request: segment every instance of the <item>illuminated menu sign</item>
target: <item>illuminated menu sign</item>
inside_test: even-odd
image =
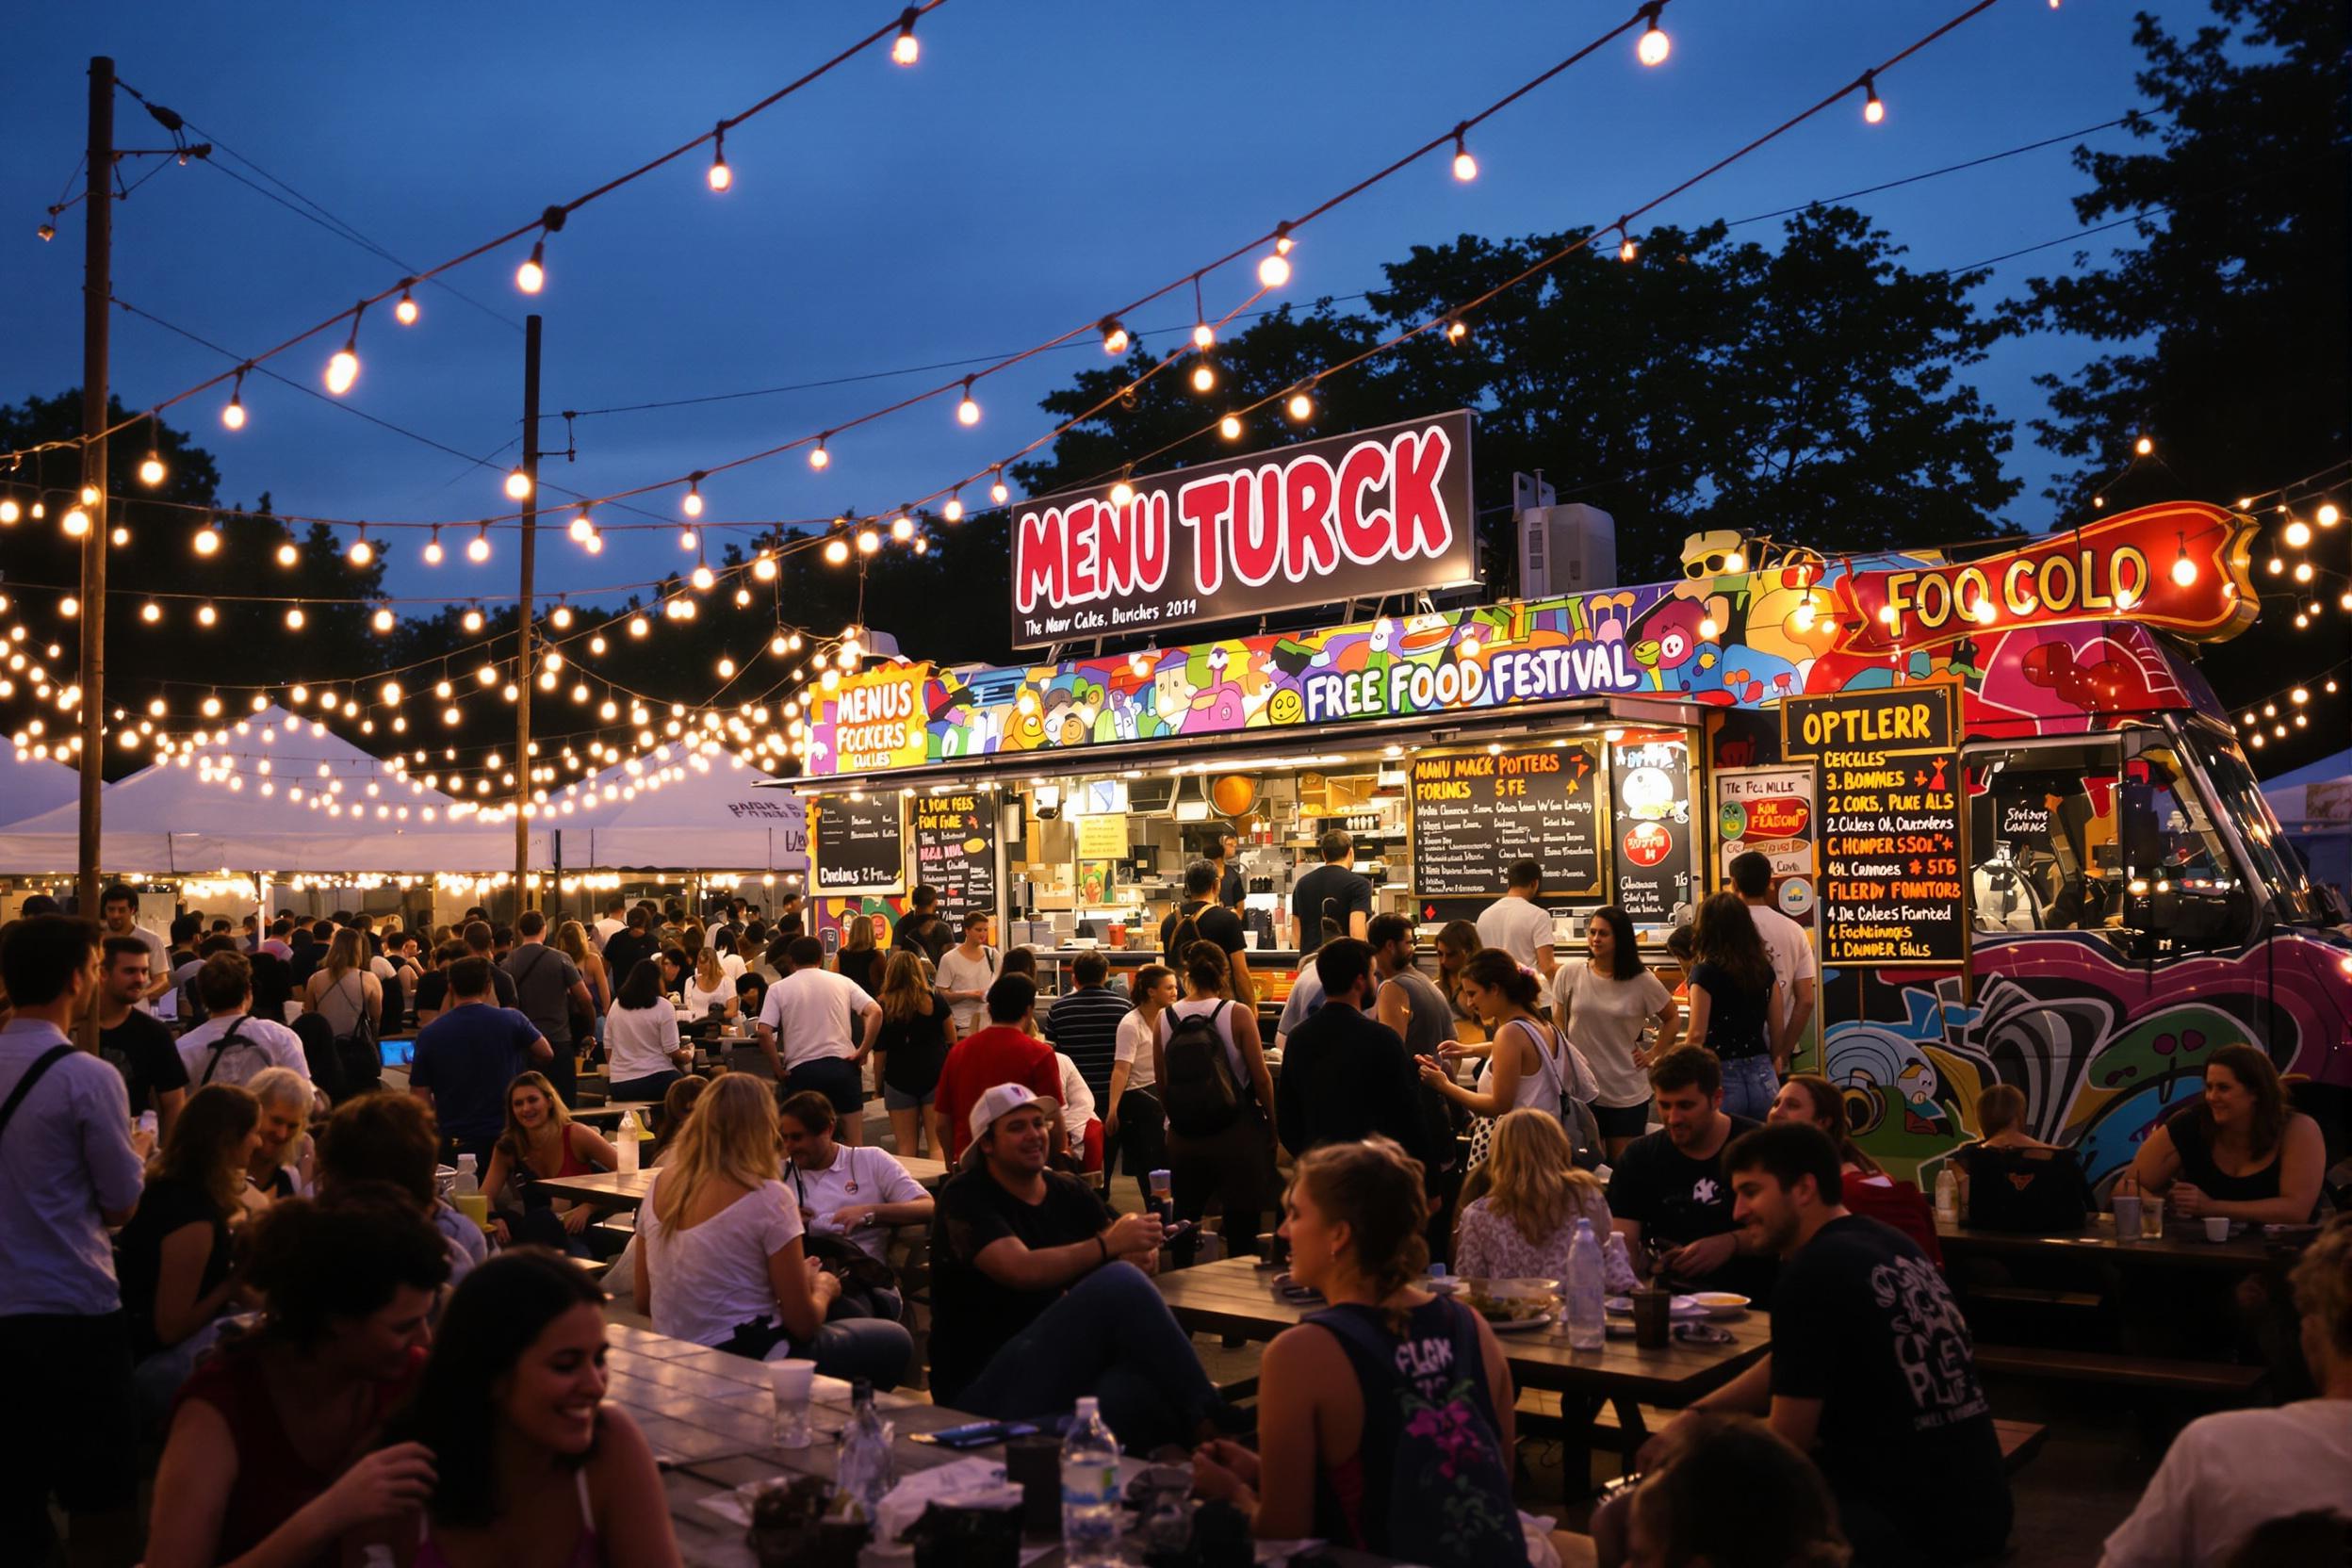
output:
[[[952,931],[960,934],[964,916],[969,912],[998,913],[999,890],[996,858],[996,797],[971,791],[944,791],[915,795],[910,804],[914,881],[933,887],[939,894],[937,911]]]
[[[1952,732],[1953,694],[1950,685],[1920,685],[1792,699],[1784,705],[1785,735],[1815,761],[1821,828],[1821,961],[1825,966],[1959,967],[1967,956],[1958,765]]]
[[[822,894],[849,893],[889,893],[900,891],[903,881],[903,845],[901,799],[894,791],[872,798],[828,797],[814,808],[813,890]]]
[[[1632,739],[1610,747],[1614,807],[1611,826],[1616,904],[1637,923],[1663,923],[1693,906],[1688,744],[1678,738]]]
[[[1416,754],[1410,768],[1414,890],[1417,898],[1492,898],[1506,890],[1510,866],[1530,858],[1542,866],[1544,900],[1598,897],[1601,889],[1598,743],[1579,741],[1566,746],[1450,755]]]

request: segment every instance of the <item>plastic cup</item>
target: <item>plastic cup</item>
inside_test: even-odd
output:
[[[1642,1348],[1664,1348],[1669,1341],[1672,1298],[1671,1293],[1662,1289],[1643,1288],[1631,1293],[1632,1313],[1636,1345]]]
[[[2158,1240],[2164,1238],[2165,1202],[2163,1198],[2143,1195],[2141,1202],[2142,1239]]]
[[[2136,1194],[2115,1194],[2113,1199],[2113,1207],[2115,1236],[2118,1242],[2131,1242],[2141,1236],[2142,1199]]]
[[[2230,1235],[2230,1220],[2225,1217],[2214,1216],[2204,1217],[2202,1222],[2207,1239],[2214,1243],[2226,1242]]]
[[[455,1195],[453,1206],[464,1216],[484,1230],[488,1231],[490,1220],[490,1202],[488,1194],[477,1192]]]
[[[774,1429],[776,1446],[780,1448],[806,1448],[812,1441],[810,1416],[816,1364],[812,1360],[790,1359],[767,1363],[774,1400]]]

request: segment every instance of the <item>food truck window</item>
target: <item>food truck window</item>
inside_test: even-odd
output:
[[[2066,744],[1972,748],[1966,753],[1973,920],[1979,931],[2101,929],[2121,923],[2123,874],[2116,829],[2115,791],[2123,757],[2118,740],[2105,739]]]
[[[2257,906],[2269,897],[2289,921],[2323,919],[2321,907],[2300,858],[2286,850],[2284,829],[2232,742],[2192,731],[2164,756],[2179,773],[2183,762],[2193,760],[2212,792],[2214,808],[2234,826],[2253,874],[2263,886],[2251,891]],[[2227,872],[2231,862],[2217,840],[2206,851],[2210,863]],[[2197,792],[2183,779],[2177,793],[2194,802]]]

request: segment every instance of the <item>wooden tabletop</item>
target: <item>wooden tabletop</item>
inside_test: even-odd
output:
[[[569,1114],[574,1120],[588,1121],[609,1119],[617,1122],[624,1114],[632,1111],[638,1113],[642,1120],[647,1113],[660,1111],[662,1102],[656,1101],[622,1101],[606,1102],[600,1105],[572,1108]]]
[[[1662,1406],[1680,1406],[1723,1384],[1765,1354],[1771,1341],[1767,1315],[1752,1311],[1721,1325],[1735,1336],[1731,1346],[1708,1346],[1672,1341],[1662,1349],[1642,1349],[1628,1337],[1609,1337],[1601,1350],[1579,1352],[1548,1330],[1496,1335],[1519,1386],[1603,1397],[1625,1396]],[[1260,1269],[1250,1259],[1226,1259],[1187,1269],[1165,1270],[1154,1278],[1170,1309],[1187,1330],[1269,1339],[1317,1308],[1291,1303],[1274,1287],[1275,1271]]]
[[[2117,1241],[2113,1232],[2112,1217],[2103,1216],[2078,1233],[2040,1234],[1973,1229],[1938,1220],[1936,1231],[1945,1252],[2092,1255],[2113,1264],[2221,1268],[2242,1273],[2260,1270],[2272,1261],[2260,1227],[2251,1227],[2224,1242],[2208,1241],[2199,1225],[2169,1223],[2162,1238]]]
[[[544,1178],[533,1183],[534,1190],[609,1211],[633,1210],[642,1204],[651,1185],[655,1172],[647,1168],[632,1172],[597,1172],[582,1176]],[[898,1162],[922,1185],[934,1186],[943,1179],[947,1168],[943,1161],[920,1157],[901,1157]]]

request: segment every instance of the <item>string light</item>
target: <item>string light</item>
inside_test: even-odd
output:
[[[364,301],[352,311],[351,323],[345,347],[331,357],[325,371],[325,384],[330,393],[340,396],[348,392],[355,383],[362,368],[356,350],[356,330],[366,307]]]
[[[2154,445],[2151,437],[2144,433],[2136,439],[2133,449],[2136,456],[2145,457],[2151,455],[2154,449]]]
[[[942,507],[941,514],[944,520],[952,524],[960,521],[966,514],[959,492],[952,495]]]
[[[1268,289],[1280,288],[1288,283],[1292,275],[1292,266],[1287,258],[1293,243],[1288,237],[1289,223],[1283,222],[1278,226],[1274,250],[1259,261],[1257,275],[1262,287]]]
[[[419,318],[420,310],[410,290],[414,280],[403,280],[401,294],[394,308],[395,319],[403,326],[414,325]]]
[[[697,550],[700,543],[697,531],[691,527],[685,527],[680,530],[678,541],[681,549],[690,552]]]
[[[1642,14],[1646,21],[1646,26],[1637,44],[1637,57],[1643,66],[1655,67],[1663,63],[1671,53],[1671,41],[1658,24],[1664,0],[1658,0],[1642,8]]]
[[[580,512],[572,518],[568,526],[569,536],[573,541],[584,544],[596,531],[587,510],[584,506]]]
[[[899,33],[892,45],[891,56],[894,61],[902,67],[909,67],[917,63],[920,53],[920,45],[914,34],[914,27],[919,12],[915,7],[908,7],[902,14]]]
[[[809,453],[808,462],[811,468],[821,471],[828,466],[830,459],[826,442],[829,437],[829,432],[825,435],[821,435],[816,445]]]
[[[1133,504],[1135,493],[1130,478],[1133,469],[1131,465],[1110,489],[1109,499],[1114,507],[1122,510]]]
[[[715,576],[705,563],[697,566],[691,575],[690,581],[696,590],[708,592],[715,583]]]
[[[151,599],[143,604],[140,612],[141,619],[150,624],[158,623],[162,617],[161,607]]]
[[[469,607],[463,614],[461,621],[464,629],[469,633],[479,633],[482,629],[485,622],[482,612],[478,607]]]
[[[1191,372],[1191,385],[1196,392],[1204,394],[1214,390],[1217,379],[1212,363],[1204,357],[1197,363]]]
[[[430,565],[438,565],[444,561],[445,553],[439,539],[440,528],[437,524],[432,527],[428,542],[421,552],[423,561]]]
[[[857,535],[857,547],[860,554],[872,555],[879,549],[881,541],[879,533],[870,526],[859,530]]]
[[[838,566],[846,563],[849,557],[849,547],[844,539],[837,536],[829,540],[824,549],[824,557],[827,564]]]
[[[373,547],[367,538],[363,527],[347,551],[347,558],[353,566],[364,568],[373,561],[375,553]]]
[[[2194,584],[2198,575],[2198,567],[2185,549],[2185,532],[2177,531],[2178,551],[2176,559],[2171,567],[2171,576],[2176,584],[2184,587]]]
[[[198,530],[193,539],[193,549],[201,556],[210,556],[217,552],[220,543],[220,537],[216,530],[209,526]]]
[[[276,563],[283,567],[294,567],[299,562],[299,549],[290,540],[280,544],[275,552]],[[433,553],[435,547],[428,547],[428,560],[437,560],[438,556]]]
[[[977,425],[981,416],[981,410],[972,392],[973,377],[968,376],[963,381],[963,395],[957,406],[956,416],[959,423],[967,427]]]
[[[90,526],[90,516],[83,507],[77,505],[69,509],[61,520],[62,531],[70,537],[78,538],[88,535]]]
[[[2322,528],[2332,529],[2338,524],[2341,514],[2337,506],[2331,502],[2326,502],[2318,507],[2315,514],[2316,519]]]
[[[1097,324],[1102,335],[1102,345],[1106,354],[1115,356],[1124,353],[1130,346],[1132,339],[1127,330],[1116,318],[1106,318]]]
[[[714,153],[713,161],[708,172],[708,187],[714,192],[724,192],[731,188],[732,175],[724,152],[725,122],[721,122],[714,131]]]
[[[2312,537],[2311,526],[2298,517],[2289,522],[2283,531],[2284,542],[2291,547],[2301,548],[2308,547]]]
[[[20,519],[22,513],[20,503],[12,497],[0,497],[0,525],[12,526]]]
[[[1459,344],[1467,335],[1467,325],[1458,318],[1448,321],[1444,331],[1444,335],[1450,344]]]
[[[478,564],[485,563],[491,558],[492,549],[488,535],[488,523],[481,524],[476,537],[467,543],[466,553],[469,561]]]
[[[1621,235],[1621,242],[1617,252],[1618,259],[1623,263],[1632,263],[1637,259],[1639,253],[1638,243],[1625,227],[1625,220],[1621,220],[1618,228]]]
[[[1221,417],[1218,428],[1221,435],[1229,441],[1237,439],[1243,434],[1243,423],[1235,415],[1229,413]]]
[[[1004,476],[1002,465],[992,470],[994,477],[990,489],[991,500],[998,505],[1004,505],[1009,500],[1010,491]]]
[[[152,446],[139,466],[138,474],[141,482],[152,488],[161,485],[167,476],[167,471],[157,450]]]
[[[504,482],[504,490],[509,498],[519,502],[529,498],[532,490],[532,482],[529,473],[522,466],[516,466],[507,475]]]
[[[1453,176],[1458,182],[1468,183],[1475,180],[1478,172],[1478,160],[1465,149],[1466,123],[1457,126],[1454,132],[1454,156],[1452,162]]]
[[[574,622],[574,612],[566,603],[559,602],[549,615],[550,623],[558,629],[567,629]]]
[[[290,630],[301,630],[306,623],[306,614],[300,606],[288,608],[285,615],[285,624]]]
[[[241,401],[241,385],[248,368],[240,368],[237,373],[231,399],[221,411],[221,421],[225,429],[233,432],[241,430],[245,427],[247,416]]]
[[[543,290],[545,283],[544,252],[545,239],[536,240],[527,259],[518,267],[515,276],[516,287],[525,294],[537,295]]]
[[[1875,89],[1874,80],[1874,72],[1866,72],[1862,79],[1866,91],[1866,101],[1863,110],[1863,116],[1867,123],[1876,125],[1884,121],[1886,114],[1885,106]],[[2147,449],[2152,449],[2152,445],[2143,437],[2142,444]]]
[[[1315,411],[1315,402],[1308,388],[1300,388],[1290,396],[1285,404],[1286,415],[1295,422],[1303,423],[1312,418]]]
[[[395,628],[398,622],[392,612],[387,608],[380,608],[372,614],[371,623],[374,630],[380,633],[390,633]]]
[[[631,617],[628,625],[629,633],[633,638],[643,638],[649,634],[650,627],[649,621],[642,613]]]

